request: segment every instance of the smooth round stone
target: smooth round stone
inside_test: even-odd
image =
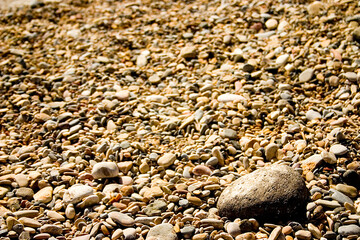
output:
[[[74,30],[70,30],[67,32],[67,36],[71,37],[75,39],[79,38],[80,34],[81,36],[81,31],[78,29],[72,29]]]
[[[306,116],[307,120],[312,121],[310,120],[321,119],[321,117],[322,117],[320,113],[311,109],[312,110],[310,110],[306,112]]]
[[[356,73],[354,72],[346,72],[345,74],[344,72],[344,76],[347,77],[345,78],[352,82],[357,82],[357,80],[358,78]]]
[[[119,170],[117,165],[113,162],[99,162],[101,163],[96,163],[93,167],[92,171],[92,175],[95,179],[108,178],[118,177],[119,175]]]
[[[241,232],[239,224],[234,222],[231,222],[226,225],[226,230],[231,236],[235,237],[241,234]]]
[[[228,186],[222,193],[219,198],[217,205],[220,216],[231,219],[240,218],[254,218],[260,221],[268,221],[282,220],[294,218],[301,218],[305,216],[307,199],[309,194],[301,175],[291,168],[283,165],[274,165],[259,169],[251,173],[241,177]]]
[[[115,94],[115,97],[120,100],[123,101],[125,101],[129,99],[130,95],[130,91],[126,90],[119,90],[121,91],[117,91]]]
[[[340,226],[338,230],[338,233],[343,236],[356,235],[360,236],[360,228],[359,226],[354,224],[352,224],[348,225]]]
[[[290,56],[289,54],[282,54],[284,55],[279,55],[281,56],[277,57],[276,61],[276,65],[281,66],[285,65],[287,62]]]
[[[75,209],[73,205],[74,204],[68,204],[68,205],[65,210],[65,214],[67,218],[72,219],[75,217],[76,213]]]
[[[172,225],[168,223],[162,223],[151,228],[146,237],[146,240],[164,240],[162,239],[171,240],[178,240],[177,235],[174,229],[173,225]]]
[[[276,158],[279,147],[278,145],[274,143],[272,143],[268,144],[265,148],[265,156],[268,161],[269,161],[274,158]]]
[[[236,94],[223,94],[219,96],[218,97],[218,101],[221,102],[225,102],[240,101],[247,100],[244,97]]]
[[[276,29],[278,25],[278,21],[275,19],[270,19],[265,22],[265,26],[270,30],[272,30]]]
[[[52,235],[60,235],[62,233],[63,229],[63,228],[57,225],[51,224],[46,224],[41,227],[40,228],[40,232],[43,233],[48,233]]]
[[[176,155],[172,153],[165,153],[164,155],[159,158],[157,162],[158,164],[159,165],[166,168],[167,167],[171,166],[175,161],[176,159]]]
[[[210,168],[204,165],[199,165],[195,167],[194,168],[192,172],[195,175],[200,175],[198,176],[205,175],[211,175],[212,172]]]
[[[117,212],[110,212],[108,215],[113,221],[123,226],[129,227],[133,226],[135,222],[134,219],[127,215],[123,213]]]
[[[300,83],[304,83],[309,81],[313,78],[314,72],[314,70],[310,68],[309,68],[305,70],[299,75],[299,81]]]
[[[44,203],[49,203],[52,199],[53,192],[53,188],[50,186],[40,189],[37,193],[36,192],[33,196],[34,200],[37,201]]]
[[[137,238],[136,233],[136,229],[134,228],[127,228],[123,230],[124,240],[136,240]]]
[[[310,231],[304,230],[297,230],[299,231],[295,232],[295,237],[299,239],[300,240],[311,240],[311,236],[312,236]]]
[[[335,154],[336,155],[343,155],[347,153],[348,151],[348,149],[344,146],[340,144],[336,144],[332,146],[331,146],[329,151]]]
[[[208,159],[205,164],[208,166],[216,166],[219,162],[217,157],[212,157]]]
[[[88,196],[93,194],[94,191],[92,187],[85,185],[80,184],[76,184],[72,186],[67,190],[66,190],[63,197],[64,203],[68,204],[69,203],[75,204],[78,203],[84,198]]]
[[[191,238],[191,235],[192,237],[195,231],[195,227],[193,226],[185,226],[185,227],[181,229],[181,234],[186,238]]]
[[[236,139],[237,137],[237,132],[231,129],[220,129],[220,131],[219,135],[223,138]]]
[[[38,228],[42,226],[42,224],[38,221],[34,219],[26,217],[21,217],[19,220],[23,225],[27,227]]]

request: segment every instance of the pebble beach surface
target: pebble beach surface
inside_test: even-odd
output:
[[[360,233],[360,144],[359,93],[360,71],[360,3],[351,0],[305,1],[256,0],[138,1],[63,0],[59,1],[32,1],[18,8],[2,5],[0,12],[0,239],[101,240],[183,240],[253,240],[257,239],[284,240],[336,240],[359,239]]]

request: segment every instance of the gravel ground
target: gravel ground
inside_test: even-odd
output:
[[[360,7],[358,2],[346,0],[332,1],[229,0],[217,1],[163,1],[65,0],[40,2],[34,1],[28,6],[0,10],[0,239],[64,239],[87,240],[143,239],[242,240],[267,239],[274,240],[359,239],[360,233],[360,145],[359,90],[360,74]]]

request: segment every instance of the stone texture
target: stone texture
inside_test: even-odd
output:
[[[171,224],[167,223],[162,223],[151,228],[147,235],[146,240],[164,240],[162,239],[171,240],[176,240],[178,239],[175,230],[174,232],[174,228]]]
[[[270,167],[266,167],[255,171],[242,177],[234,182],[225,189],[220,196],[217,205],[220,215],[233,219],[238,217],[243,218],[255,218],[261,220],[268,220],[289,219],[302,218],[305,213],[305,207],[309,194],[304,182],[300,175],[291,168],[286,166],[275,165]]]

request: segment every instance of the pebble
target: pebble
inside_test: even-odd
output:
[[[33,196],[34,200],[37,201],[44,203],[48,203],[52,200],[53,194],[53,188],[50,186],[40,189],[37,193],[36,192]]]
[[[330,152],[334,153],[336,156],[340,156],[346,154],[348,151],[348,149],[344,146],[340,144],[336,144],[330,147]]]
[[[298,216],[304,213],[305,203],[308,195],[308,191],[300,175],[291,168],[286,166],[274,165],[275,166],[260,169],[242,177],[235,181],[223,191],[217,204],[220,215],[232,219],[238,217],[242,218],[249,216],[263,220],[273,220],[277,218],[285,218],[294,214]],[[267,206],[266,210],[257,206]],[[287,185],[285,193],[282,186]],[[286,202],[287,204],[280,205],[279,202]],[[291,204],[287,203],[291,199]]]
[[[301,240],[310,240],[312,236],[310,231],[304,230],[299,230],[295,232],[295,237]]]
[[[88,196],[93,194],[94,191],[92,187],[85,185],[80,184],[76,184],[72,186],[64,193],[63,199],[65,203],[70,203],[74,204],[78,203],[84,198]]]
[[[340,226],[338,230],[339,234],[343,236],[356,235],[360,235],[360,227],[357,225],[352,224],[348,225]]]
[[[119,176],[119,169],[117,165],[113,162],[103,162],[99,163],[96,163],[93,167],[91,175],[96,179],[107,178],[111,178]]]
[[[165,167],[165,168],[170,166],[174,163],[176,159],[176,155],[172,153],[166,153],[158,159],[157,163],[161,166]]]
[[[160,240],[165,239],[172,240],[176,240],[178,239],[175,230],[174,232],[174,228],[171,224],[167,223],[162,223],[151,228],[146,237],[146,240]]]
[[[63,229],[62,227],[56,225],[50,224],[44,224],[44,225],[40,227],[40,232],[43,233],[48,233],[52,235],[60,235],[62,233]]]
[[[274,158],[276,158],[278,150],[279,150],[279,146],[278,145],[274,143],[272,143],[268,144],[265,148],[265,156],[268,161],[269,161]]]
[[[121,225],[126,227],[130,227],[134,225],[135,222],[134,219],[127,215],[123,213],[117,212],[111,212],[108,214],[111,219],[115,222]]]
[[[304,83],[310,81],[313,77],[314,73],[314,69],[309,68],[305,70],[299,75],[299,81],[300,83]]]
[[[355,1],[288,1],[281,4],[274,1],[161,1],[156,3],[152,1],[38,1],[15,7],[28,1],[0,1],[0,116],[1,120],[0,149],[0,238],[9,239],[166,239],[171,236],[175,239],[306,239],[310,238],[322,239],[355,238],[357,234],[341,235],[346,227],[359,225],[360,162],[358,158],[358,108],[360,104],[359,79],[360,6]],[[252,204],[261,199],[281,198],[273,205],[267,202],[251,211],[236,211],[245,204],[227,204],[228,212],[219,204],[223,198],[242,193],[237,190],[226,193],[236,182],[269,167],[289,166],[297,175],[288,180],[285,173],[279,174],[284,180],[274,187],[269,180],[257,180],[248,184],[256,194],[249,194]],[[301,179],[301,197],[289,203],[283,199],[291,192],[291,181]],[[151,237],[151,230],[164,225],[169,226],[163,237]],[[294,213],[296,202],[304,208]],[[258,213],[270,206],[269,213]]]

